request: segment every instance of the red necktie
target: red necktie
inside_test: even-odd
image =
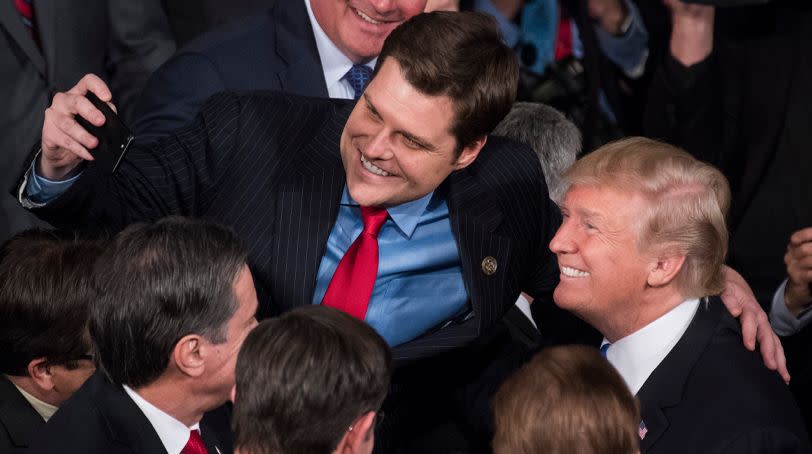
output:
[[[13,0],[14,6],[21,15],[23,24],[26,26],[32,38],[39,47],[40,45],[39,38],[36,26],[34,11],[32,0]]]
[[[361,207],[361,213],[364,229],[347,251],[339,263],[325,294],[321,304],[339,309],[359,319],[364,319],[377,275],[378,267],[378,234],[388,215],[385,209],[370,207]]]
[[[197,430],[191,430],[189,439],[186,444],[184,448],[182,449],[181,454],[208,454],[207,448],[206,448],[199,431]]]

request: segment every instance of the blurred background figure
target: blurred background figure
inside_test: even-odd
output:
[[[41,0],[2,0],[0,6],[0,96],[5,106],[0,122],[0,224],[0,241],[25,228],[41,224],[19,207],[8,191],[15,182],[26,155],[39,139],[43,125],[44,113],[55,93],[67,91],[86,73],[92,73],[104,80],[111,89],[113,102],[122,107],[120,113],[126,121],[133,121],[136,101],[150,74],[175,52],[175,42],[159,0],[132,1],[128,0]]]
[[[541,163],[545,179],[551,198],[555,198],[560,191],[560,177],[573,163],[581,149],[581,135],[577,127],[560,112],[554,108],[540,103],[526,102],[516,102],[510,111],[494,130],[492,134],[504,136],[529,146],[536,152]]]
[[[100,242],[77,239],[73,234],[39,230],[29,230],[16,235],[0,248],[0,374],[0,453],[24,452],[59,406],[75,392],[95,370],[88,331],[89,306],[95,299],[88,273],[102,249]]]
[[[240,454],[300,454],[304,453],[369,454],[373,451],[375,422],[385,416],[379,410],[389,388],[391,372],[391,354],[385,341],[369,325],[338,310],[324,306],[306,306],[289,311],[278,317],[263,321],[247,338],[240,352],[237,364],[234,413],[235,451]]]
[[[518,100],[541,102],[559,109],[580,128],[583,134],[584,152],[588,152],[607,141],[621,137],[625,134],[639,134],[642,114],[652,61],[657,61],[667,36],[660,31],[666,19],[663,7],[657,2],[636,2],[629,0],[464,0],[459,4],[462,10],[476,10],[490,14],[498,20],[505,42],[515,49],[522,65],[522,78]]]
[[[639,427],[640,419],[637,401],[631,394],[622,378],[594,347],[580,346],[549,347],[537,354],[502,385],[494,398],[495,434],[492,445],[495,454],[560,454],[576,452],[580,454],[635,454],[639,452]]]

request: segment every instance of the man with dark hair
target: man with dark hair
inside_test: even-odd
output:
[[[246,255],[231,230],[203,221],[169,218],[152,225],[134,225],[117,235],[108,249],[99,259],[93,273],[99,296],[91,309],[90,332],[100,369],[55,415],[32,446],[31,452],[109,453],[125,448],[133,452],[212,453],[230,450],[216,439],[215,428],[200,425],[203,414],[225,403],[233,386],[236,357],[243,340],[256,324],[255,314],[257,302],[250,271],[245,263]]]
[[[415,16],[389,35],[377,62],[375,74],[358,103],[300,97],[281,93],[220,94],[208,101],[195,122],[150,149],[134,147],[113,178],[103,163],[85,160],[67,148],[45,148],[31,163],[52,184],[47,190],[31,172],[22,176],[18,191],[21,203],[55,225],[97,228],[100,221],[112,228],[177,213],[214,219],[234,228],[250,250],[263,317],[306,304],[323,304],[341,309],[369,323],[392,346],[395,363],[414,365],[401,391],[414,390],[416,396],[396,399],[411,404],[422,401],[429,408],[451,408],[438,403],[456,396],[451,390],[477,379],[495,353],[472,353],[494,341],[488,334],[522,291],[547,303],[559,276],[555,258],[546,247],[560,215],[548,196],[538,159],[528,148],[488,135],[508,111],[515,97],[518,69],[514,53],[503,44],[492,19],[482,14],[437,12]],[[411,439],[426,432],[425,407],[410,412],[422,423],[412,427],[388,417],[384,427],[417,431],[398,438]],[[413,384],[427,379],[425,387]]]
[[[0,248],[0,375],[0,453],[23,452],[60,405],[74,393],[94,371],[87,328],[89,306],[94,299],[87,272],[101,251],[99,242],[80,240],[73,235],[41,230],[31,230],[17,234]]]
[[[306,306],[289,311],[279,317],[264,321],[247,337],[237,361],[234,415],[235,451],[241,454],[289,453],[308,454],[349,453],[371,453],[374,442],[373,430],[379,410],[389,387],[391,354],[385,341],[368,325],[340,311],[323,306]]]

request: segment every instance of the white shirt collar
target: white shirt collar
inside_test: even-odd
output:
[[[41,400],[29,393],[9,380],[32,407],[44,420],[46,423],[58,409],[58,407]]]
[[[191,430],[199,430],[199,423],[195,423],[193,426],[189,427],[153,405],[142,397],[129,387],[125,385],[123,387],[125,391],[139,408],[147,418],[154,428],[164,446],[169,454],[180,454],[189,439]]]
[[[353,62],[331,41],[315,18],[311,7],[310,0],[304,0],[314,35],[323,71],[328,92],[330,98],[349,99],[353,99],[354,95],[353,89],[343,78],[352,66]],[[377,57],[364,64],[373,70],[377,60]]]
[[[636,395],[649,376],[667,355],[686,331],[698,308],[700,299],[687,299],[670,311],[639,330],[611,344],[607,352],[607,359],[616,369],[624,379],[632,393]],[[605,338],[603,344],[608,342]]]

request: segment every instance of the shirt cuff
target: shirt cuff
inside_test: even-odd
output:
[[[64,180],[53,180],[40,176],[36,172],[36,165],[37,159],[34,159],[27,173],[25,190],[25,194],[30,201],[34,204],[40,206],[44,205],[55,199],[66,191],[80,176],[80,172]]]
[[[785,280],[778,288],[773,297],[772,304],[769,317],[773,328],[778,335],[783,336],[789,336],[798,333],[812,321],[812,311],[807,310],[797,317],[792,314],[787,307],[784,298],[784,294],[787,282],[787,280]]]
[[[614,35],[603,29],[600,25],[596,24],[594,26],[601,49],[610,61],[618,65],[630,78],[638,78],[643,74],[649,54],[648,45],[648,33],[637,8],[630,0],[623,0],[628,13],[627,21],[624,25],[625,31],[620,35]]]

